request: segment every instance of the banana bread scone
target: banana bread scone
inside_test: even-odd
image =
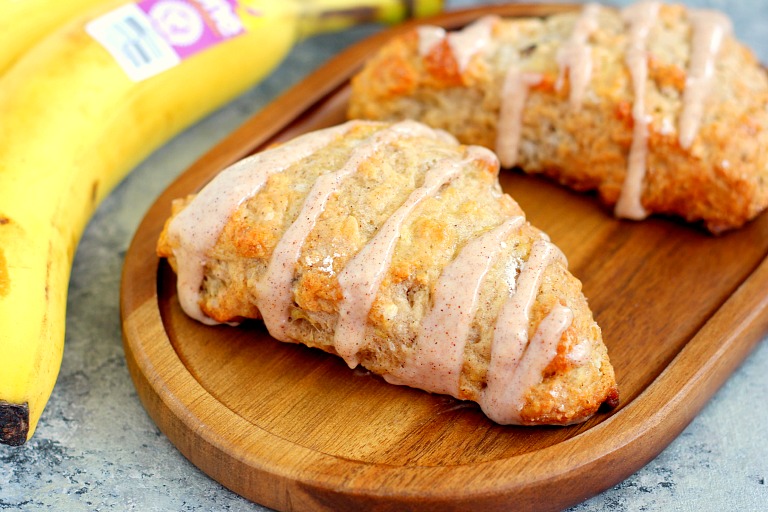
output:
[[[689,221],[701,221],[714,233],[739,227],[759,213],[768,205],[768,77],[751,52],[731,35],[730,21],[722,13],[643,1],[621,10],[589,4],[578,10],[545,18],[501,19],[493,16],[482,18],[462,30],[447,34],[439,27],[422,26],[390,42],[354,77],[348,114],[352,118],[385,120],[414,119],[451,132],[463,143],[483,145],[496,151],[504,167],[518,166],[527,173],[541,173],[579,191],[595,190],[619,217],[641,219],[654,213],[681,217]]]
[[[223,171],[196,195],[175,201],[156,248],[176,272],[179,301],[187,314],[205,323],[238,322],[245,318],[263,318],[270,334],[280,341],[306,344],[343,357],[351,368],[360,365],[392,382],[475,401],[492,420],[505,424],[568,424],[585,420],[605,402],[614,407],[618,400],[614,373],[599,329],[581,291],[581,283],[568,272],[565,258],[542,232],[528,224],[515,200],[503,193],[498,182],[499,161],[493,153],[485,148],[459,145],[452,136],[411,120],[395,123],[354,121],[308,134],[248,158]]]

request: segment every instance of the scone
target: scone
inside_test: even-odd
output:
[[[439,27],[421,26],[384,46],[352,81],[352,95],[348,112],[351,118],[385,120],[414,119],[453,133],[462,143],[482,145],[495,150],[505,168],[517,166],[529,173],[541,173],[579,191],[595,190],[619,218],[642,219],[651,214],[669,215],[703,223],[712,233],[740,227],[768,205],[768,77],[751,52],[732,36],[729,19],[718,12],[643,1],[620,10],[589,3],[577,11],[543,18],[504,19],[487,16],[459,31],[448,33]]]
[[[615,407],[618,397],[614,375],[599,329],[581,291],[581,283],[568,272],[565,258],[543,233],[526,222],[519,206],[499,188],[499,160],[486,148],[460,145],[451,135],[411,120],[395,123],[354,121],[307,134],[239,162],[223,171],[196,195],[175,201],[156,248],[177,273],[178,300],[186,313],[204,323],[236,323],[248,318],[262,318],[271,336],[281,341],[306,344],[343,357],[351,368],[360,364],[388,381],[477,402],[490,419],[503,424],[569,424],[587,419],[604,403]]]

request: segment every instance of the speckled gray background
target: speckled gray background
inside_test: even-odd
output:
[[[22,448],[0,447],[0,510],[57,511],[125,510],[156,511],[265,510],[220,486],[190,464],[155,426],[140,404],[127,370],[122,348],[119,312],[120,277],[124,255],[139,221],[155,198],[172,180],[218,141],[279,94],[337,52],[380,28],[368,26],[333,35],[317,37],[298,46],[274,74],[251,91],[174,139],[142,164],[105,200],[90,224],[76,256],[70,291],[66,350],[59,380],[34,438]],[[768,511],[768,414],[765,391],[768,386],[768,343],[763,341],[682,434],[653,461],[617,486],[571,509],[575,511]],[[690,5],[718,7],[732,15],[737,35],[755,49],[763,62],[768,62],[768,1],[690,1]],[[448,9],[493,2],[447,0]]]

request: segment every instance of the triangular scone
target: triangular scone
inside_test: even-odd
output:
[[[620,9],[589,3],[575,11],[546,17],[502,18],[491,16],[481,18],[461,30],[446,33],[441,27],[422,26],[396,37],[383,47],[353,79],[349,111],[350,118],[385,120],[414,119],[451,132],[462,142],[494,148],[504,167],[518,166],[527,173],[541,173],[577,190],[596,190],[617,217],[640,219],[655,213],[703,222],[713,233],[740,227],[768,207],[768,75],[750,51],[732,36],[728,17],[715,11],[643,1]]]
[[[189,315],[205,323],[237,322],[245,318],[263,318],[271,335],[280,341],[300,343],[342,356],[351,368],[360,365],[392,382],[478,402],[488,417],[502,424],[568,424],[585,420],[604,403],[615,406],[618,398],[613,370],[599,329],[581,291],[581,283],[568,272],[565,258],[543,233],[526,222],[518,205],[499,188],[497,156],[482,147],[459,145],[452,136],[410,120],[394,124],[356,121],[311,133],[248,158],[221,172],[198,195],[177,201],[158,243],[158,254],[167,258],[177,273],[179,302]]]

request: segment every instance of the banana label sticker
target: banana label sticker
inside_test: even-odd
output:
[[[151,77],[179,64],[183,60],[203,50],[244,33],[246,29],[239,13],[242,8],[237,0],[142,0],[134,3],[128,3],[97,18],[86,25],[86,31],[108,51],[131,79],[138,82]],[[258,16],[254,9],[246,7],[249,16]]]

